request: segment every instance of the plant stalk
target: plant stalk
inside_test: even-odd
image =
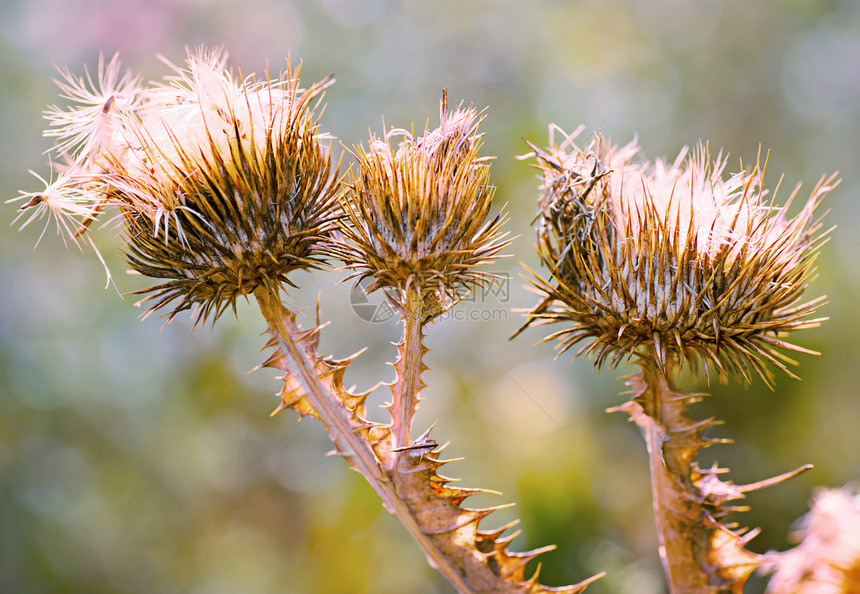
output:
[[[671,593],[675,594],[704,591],[708,588],[708,577],[702,571],[694,556],[696,538],[688,520],[677,507],[689,488],[671,454],[674,444],[669,436],[672,430],[665,426],[666,418],[671,418],[664,407],[671,392],[668,379],[658,372],[648,369],[642,372],[647,388],[643,394],[645,413],[655,421],[641,427],[648,451],[652,490],[653,506],[659,541],[659,552]]]
[[[397,376],[394,383],[391,387],[393,399],[390,409],[392,420],[392,448],[395,452],[400,448],[408,446],[411,442],[411,432],[414,418],[420,398],[419,393],[424,386],[421,380],[421,375],[425,368],[422,360],[425,349],[422,342],[423,334],[423,325],[421,306],[411,306],[401,315],[404,326],[402,342],[398,343],[399,357],[396,364]],[[408,305],[415,305],[409,301]]]
[[[449,461],[439,459],[438,443],[429,437],[429,430],[408,444],[392,451],[392,427],[368,421],[364,415],[364,400],[368,394],[353,394],[343,388],[342,379],[350,359],[338,361],[316,354],[320,327],[303,330],[295,323],[295,314],[283,306],[276,291],[260,288],[254,293],[273,338],[268,344],[277,350],[264,365],[283,369],[286,373],[282,407],[291,407],[301,414],[313,415],[321,421],[341,456],[371,484],[387,510],[400,520],[425,553],[428,560],[460,593],[536,594],[552,592],[568,594],[580,594],[598,575],[568,587],[548,588],[537,583],[539,568],[528,578],[525,573],[530,560],[555,547],[551,546],[520,553],[507,550],[514,535],[502,536],[514,523],[486,531],[478,529],[482,519],[503,506],[473,509],[460,505],[468,496],[487,491],[448,485],[451,480],[438,474],[437,470]],[[420,358],[426,350],[421,343],[421,318],[417,316],[406,324],[400,359],[397,363],[399,380],[392,384],[392,390],[402,390],[406,398],[409,421],[398,426],[406,440],[421,383],[420,374],[425,368]]]
[[[379,495],[386,509],[404,525],[425,553],[431,565],[443,574],[459,593],[472,593],[461,574],[421,528],[409,507],[398,495],[392,481],[383,469],[373,447],[357,433],[353,420],[354,416],[333,393],[329,376],[320,377],[318,369],[319,356],[302,341],[295,338],[303,332],[292,320],[291,312],[281,303],[278,296],[265,289],[258,289],[254,295],[284,358],[285,371],[291,374],[301,386],[309,403],[319,416],[330,437],[340,453],[349,453],[344,456],[354,469],[361,473]]]
[[[764,558],[747,550],[744,545],[759,532],[723,524],[723,517],[742,508],[726,505],[730,501],[742,499],[747,492],[780,482],[809,468],[805,467],[770,480],[740,487],[718,477],[727,470],[716,466],[701,469],[693,459],[702,448],[726,441],[703,436],[701,431],[720,423],[713,419],[695,420],[686,413],[689,406],[701,399],[702,394],[686,394],[677,391],[672,380],[672,361],[658,367],[655,358],[643,355],[638,362],[643,370],[627,379],[635,397],[613,410],[627,412],[643,434],[648,449],[654,512],[659,539],[659,551],[671,594],[710,592],[742,593],[746,579]]]

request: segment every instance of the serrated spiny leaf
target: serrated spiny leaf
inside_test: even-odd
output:
[[[551,546],[520,553],[512,553],[507,548],[517,533],[503,536],[516,522],[510,523],[494,530],[479,530],[479,523],[493,512],[510,506],[504,505],[480,509],[462,507],[465,499],[473,494],[489,492],[483,489],[461,488],[449,485],[452,480],[437,473],[438,468],[451,461],[439,459],[437,443],[429,437],[429,431],[398,452],[397,467],[391,475],[398,492],[416,512],[421,529],[446,555],[458,560],[466,582],[474,592],[514,592],[524,594],[536,594],[547,592],[580,593],[597,576],[573,586],[554,588],[537,583],[537,572],[530,578],[526,578],[526,566],[537,556],[556,547]]]
[[[767,557],[749,551],[745,545],[759,532],[723,522],[724,516],[744,508],[727,504],[744,498],[745,493],[781,482],[809,469],[808,466],[775,478],[751,485],[739,486],[719,478],[726,470],[716,465],[703,469],[694,460],[700,449],[727,441],[703,435],[703,431],[721,423],[716,419],[694,420],[687,412],[688,407],[702,398],[703,394],[685,394],[678,391],[657,364],[643,358],[639,362],[644,371],[626,378],[633,397],[623,405],[609,410],[626,412],[641,430],[648,444],[657,524],[661,534],[662,554],[670,583],[680,591],[741,593],[748,577]]]
[[[327,430],[335,446],[334,452],[363,474],[379,493],[386,508],[400,519],[421,545],[432,564],[440,569],[459,591],[534,594],[545,592],[564,592],[571,594],[582,592],[587,582],[564,588],[550,588],[538,584],[535,576],[525,579],[525,567],[531,559],[545,549],[523,553],[508,553],[508,541],[492,532],[479,531],[479,523],[494,511],[508,506],[480,509],[465,508],[461,505],[466,498],[483,490],[459,488],[450,485],[451,479],[438,474],[439,468],[452,460],[439,459],[439,445],[429,437],[429,431],[404,447],[392,449],[389,426],[370,422],[365,415],[366,393],[355,394],[343,388],[343,377],[350,360],[336,360],[316,354],[318,333],[301,331],[295,323],[295,314],[284,307],[275,296],[260,293],[257,297],[269,322],[276,349],[292,349],[292,357],[300,356],[312,368],[319,386],[288,379],[285,383],[291,398],[289,404],[306,402],[319,409],[314,411]],[[283,356],[268,357],[272,362],[303,373],[285,352]],[[294,385],[306,390],[296,401]],[[319,388],[326,390],[327,394],[306,392]],[[293,342],[285,340],[281,335],[288,335]],[[273,320],[274,312],[281,319]]]
[[[423,343],[424,332],[423,331],[424,323],[420,309],[406,309],[403,314],[402,320],[404,326],[402,339],[395,344],[398,354],[397,358],[392,365],[396,371],[394,381],[386,384],[392,392],[392,401],[386,405],[391,416],[391,449],[395,450],[410,444],[412,423],[421,398],[421,392],[426,386],[422,379],[422,375],[428,368],[424,363],[423,358],[429,350]],[[413,306],[417,301],[410,300]]]
[[[349,357],[340,360],[329,357],[322,357],[315,355],[322,328],[328,324],[318,324],[309,329],[298,329],[292,337],[297,343],[306,347],[308,353],[314,353],[314,368],[318,378],[325,379],[332,392],[338,399],[339,403],[347,414],[351,431],[361,436],[376,449],[377,445],[386,440],[388,433],[387,426],[371,421],[366,417],[366,399],[371,391],[356,393],[346,389],[343,383],[347,367],[363,350]],[[303,416],[312,416],[322,421],[321,415],[315,410],[305,396],[304,388],[288,371],[285,354],[278,347],[278,338],[274,334],[266,346],[275,350],[260,367],[274,367],[284,371],[284,388],[280,393],[281,403],[272,414],[276,413],[285,408],[291,408]],[[349,461],[350,453],[341,449],[335,450]],[[287,315],[291,322],[295,324],[295,314],[291,312]]]
[[[290,408],[297,412],[302,417],[311,416],[319,420],[319,416],[304,396],[304,392],[300,384],[289,374],[285,373],[280,379],[284,382],[284,386],[280,393],[281,401],[279,405],[272,413],[273,416],[285,408]]]

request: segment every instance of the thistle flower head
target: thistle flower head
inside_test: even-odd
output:
[[[419,137],[402,129],[391,129],[381,138],[371,137],[369,148],[356,147],[357,169],[350,177],[344,202],[349,224],[343,227],[350,244],[343,255],[346,265],[360,269],[353,276],[373,278],[368,290],[391,289],[390,297],[397,308],[420,306],[426,318],[435,317],[456,301],[472,286],[491,282],[491,276],[475,268],[496,258],[508,242],[501,228],[507,216],[501,213],[485,223],[492,205],[493,189],[488,185],[489,159],[479,156],[482,135],[477,132],[482,118],[471,106],[448,113],[446,93],[442,93],[440,126]],[[391,147],[391,140],[398,137],[403,138],[397,150]]]
[[[860,492],[856,486],[847,486],[840,489],[820,489],[814,497],[810,512],[799,520],[792,536],[798,546],[783,553],[772,554],[762,567],[763,571],[775,573],[768,585],[768,591],[777,594],[799,593],[832,594],[860,592]]]
[[[766,201],[762,186],[763,166],[725,176],[726,158],[721,154],[712,159],[705,145],[692,152],[685,148],[674,161],[636,162],[637,141],[616,148],[598,133],[587,148],[576,146],[574,133],[556,145],[551,137],[548,151],[531,146],[541,177],[537,248],[542,263],[552,275],[548,280],[536,275],[533,282],[545,298],[529,315],[529,323],[563,322],[566,326],[546,339],[559,339],[562,352],[586,340],[578,354],[593,355],[596,367],[634,356],[650,356],[662,367],[668,360],[713,365],[722,378],[728,372],[739,373],[748,380],[752,370],[769,382],[772,375],[764,361],[787,371],[785,363],[793,363],[781,350],[806,351],[781,339],[783,333],[819,324],[808,316],[820,306],[821,298],[803,303],[802,295],[814,274],[814,260],[820,242],[820,219],[815,218],[816,207],[835,184],[834,177],[820,181],[798,215],[791,217],[771,199]]]
[[[84,220],[73,236],[80,235],[107,205],[118,208],[127,261],[133,270],[164,282],[146,291],[155,302],[152,310],[178,300],[171,317],[182,310],[199,307],[197,321],[222,313],[227,306],[260,287],[276,292],[292,270],[318,266],[328,252],[335,220],[336,172],[332,170],[329,149],[322,144],[313,110],[328,80],[304,90],[298,87],[298,68],[274,80],[236,79],[226,68],[226,53],[217,51],[189,53],[186,69],[178,68],[162,82],[141,89],[129,74],[119,80],[116,58],[105,68],[100,64],[98,82],[78,80],[66,71],[65,96],[80,103],[68,111],[50,110],[51,134],[59,139],[57,147],[69,163],[62,178],[67,197],[89,199],[90,209],[82,213],[67,207],[64,212]]]

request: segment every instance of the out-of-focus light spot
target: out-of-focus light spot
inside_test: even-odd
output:
[[[856,119],[860,110],[860,39],[855,30],[838,31],[829,26],[820,28],[798,39],[785,57],[783,79],[786,100],[794,112],[802,117],[814,120],[836,121]]]
[[[602,538],[596,538],[588,542],[585,548],[586,565],[590,568],[600,568],[594,571],[604,571],[608,574],[601,581],[609,592],[635,592],[639,594],[661,594],[664,590],[665,579],[658,568],[650,567],[637,560],[633,552],[622,547],[616,542]]]
[[[387,0],[322,0],[321,4],[334,21],[343,26],[350,27],[359,27],[378,20],[382,15],[386,7]]]
[[[555,431],[565,424],[572,410],[576,407],[579,396],[573,387],[566,383],[562,375],[563,368],[551,362],[530,362],[518,366],[498,379],[492,390],[484,391],[481,395],[481,410],[492,425],[498,427],[501,434],[533,437]]]
[[[76,501],[95,479],[94,470],[83,454],[79,450],[51,437],[41,436],[27,439],[19,447],[15,457],[23,472],[19,480],[18,495],[23,505],[47,519],[64,524],[69,522],[76,506]]]
[[[211,527],[207,536],[201,540],[201,545],[198,550],[198,561],[211,569],[206,575],[201,577],[200,582],[192,592],[203,594],[226,594],[236,592],[267,592],[282,589],[286,591],[307,591],[302,588],[296,589],[296,578],[291,579],[291,583],[285,588],[280,568],[284,563],[284,559],[279,557],[277,544],[270,535],[239,522],[217,524]]]
[[[217,29],[223,32],[212,40],[224,45],[231,55],[231,63],[246,73],[255,72],[258,78],[263,78],[265,74],[264,70],[267,62],[273,76],[285,69],[285,59],[289,53],[295,62],[305,56],[300,52],[305,35],[305,23],[299,11],[293,3],[282,0],[271,0],[257,1],[251,10],[246,4],[221,0],[222,6],[211,14],[220,21]],[[189,15],[198,18],[205,18],[210,13],[202,12]]]
[[[236,493],[246,488],[253,478],[260,463],[255,457],[257,453],[251,445],[255,434],[254,430],[241,420],[221,417],[206,423],[201,423],[188,444],[192,465],[213,488],[226,493]]]
[[[334,458],[324,459],[324,451],[315,444],[297,440],[282,450],[275,456],[268,457],[266,461],[267,470],[286,488],[295,492],[314,494],[324,492],[336,485],[342,478],[343,466]],[[282,414],[289,414],[285,410]]]
[[[717,26],[723,6],[722,2],[709,1],[691,2],[684,0],[634,0],[634,12],[642,30],[668,48],[677,51],[687,51],[702,46],[710,40]]]
[[[84,4],[71,0],[36,0],[19,4],[19,10],[5,23],[6,37],[21,47],[39,54],[51,56],[61,56],[70,63],[74,63],[84,56],[99,51],[108,52],[118,47],[129,48],[149,48],[167,44],[168,37],[175,33],[174,28],[178,23],[173,14],[173,7],[164,2],[138,2],[134,0],[98,0]],[[86,31],[85,35],[73,34],[70,25],[77,31]]]

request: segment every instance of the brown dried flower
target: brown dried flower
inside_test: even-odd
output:
[[[420,137],[401,129],[390,129],[382,140],[371,136],[369,150],[356,146],[357,171],[351,175],[344,201],[349,223],[343,230],[352,244],[345,249],[344,258],[347,266],[360,268],[350,277],[373,278],[368,290],[393,289],[392,300],[397,308],[420,306],[426,319],[434,317],[458,300],[470,286],[491,282],[491,275],[474,269],[496,258],[508,242],[501,230],[507,216],[500,213],[487,223],[494,191],[488,184],[489,166],[487,158],[478,156],[482,134],[476,132],[482,118],[471,106],[448,113],[446,95],[442,94],[440,126]],[[396,152],[391,146],[391,139],[400,136],[404,138]]]
[[[580,129],[557,146],[552,140],[547,152],[529,144],[541,175],[537,248],[542,264],[551,272],[549,280],[535,274],[532,282],[545,297],[530,313],[527,324],[561,322],[567,325],[546,338],[559,339],[561,352],[582,341],[589,341],[577,354],[594,355],[595,365],[613,364],[647,350],[660,367],[670,358],[695,363],[713,364],[722,378],[728,370],[749,379],[750,369],[769,381],[772,375],[763,360],[788,372],[785,363],[795,363],[779,350],[811,352],[782,340],[785,332],[816,326],[821,320],[808,317],[821,305],[823,297],[803,303],[801,296],[814,275],[814,260],[822,239],[820,218],[814,218],[816,208],[835,184],[835,176],[820,180],[799,214],[791,218],[771,200],[764,201],[763,166],[724,177],[726,158],[720,154],[713,161],[705,145],[690,154],[686,147],[673,162],[632,162],[638,148],[635,141],[617,149],[598,133],[585,150],[573,142]]]
[[[219,51],[189,53],[186,70],[173,66],[175,73],[160,84],[142,87],[129,75],[119,78],[116,57],[106,68],[100,63],[98,82],[76,78],[65,70],[61,89],[77,105],[66,111],[51,107],[47,115],[53,126],[46,134],[57,138],[57,150],[70,163],[51,192],[40,193],[52,201],[47,206],[68,231],[67,218],[81,224],[73,238],[81,235],[106,205],[119,208],[127,260],[133,270],[165,282],[145,290],[155,302],[152,310],[178,300],[170,318],[180,311],[198,307],[198,321],[221,313],[239,297],[262,287],[275,292],[294,269],[316,267],[330,249],[330,234],[335,224],[336,172],[332,170],[328,147],[322,144],[311,102],[322,95],[328,79],[305,90],[298,88],[298,68],[275,80],[235,79],[226,68],[226,54]]]

